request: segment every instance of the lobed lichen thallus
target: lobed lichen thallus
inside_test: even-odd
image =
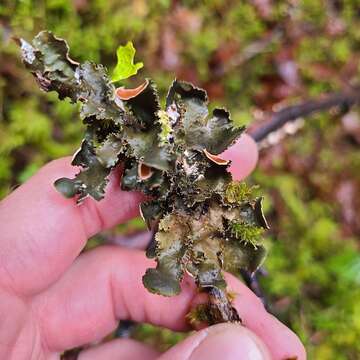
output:
[[[167,94],[165,109],[161,109],[156,87],[151,80],[147,80],[135,89],[115,88],[103,66],[91,62],[77,63],[69,58],[68,44],[45,30],[36,36],[31,44],[19,38],[24,63],[34,76],[43,90],[58,92],[60,99],[69,98],[73,103],[80,102],[80,116],[86,127],[83,143],[74,156],[72,164],[81,168],[75,179],[61,178],[54,183],[56,187],[65,197],[75,197],[79,203],[88,195],[99,201],[104,197],[109,172],[122,162],[124,169],[120,187],[124,190],[134,190],[141,191],[152,199],[140,204],[140,212],[148,227],[155,232],[155,243],[147,250],[147,256],[155,258],[158,266],[154,269],[148,269],[143,277],[144,286],[151,292],[166,296],[173,296],[181,291],[180,284],[185,272],[192,276],[200,290],[209,293],[209,303],[201,306],[197,312],[199,320],[205,320],[210,324],[226,321],[241,321],[233,306],[221,271],[227,271],[238,274],[241,268],[254,273],[265,257],[265,249],[261,242],[262,231],[268,227],[261,209],[261,198],[253,198],[252,189],[241,183],[232,181],[231,175],[227,170],[229,162],[218,156],[240,136],[244,128],[234,126],[226,109],[216,109],[209,115],[207,93],[187,82],[174,80]],[[126,68],[126,59],[120,59],[122,68]]]

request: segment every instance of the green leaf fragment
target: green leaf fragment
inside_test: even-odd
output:
[[[126,79],[132,76],[137,74],[138,70],[142,68],[143,64],[142,62],[134,63],[134,59],[136,50],[135,49],[132,42],[129,41],[125,46],[119,46],[116,52],[117,56],[117,64],[113,72],[112,78],[111,78],[113,82],[115,82]]]

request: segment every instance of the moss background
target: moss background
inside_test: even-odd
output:
[[[82,61],[88,59],[105,64],[112,70],[116,60],[115,51],[118,45],[132,40],[137,50],[137,60],[144,61],[145,67],[133,82],[138,83],[143,76],[154,78],[163,96],[174,76],[191,81],[206,89],[213,104],[226,106],[238,124],[259,123],[265,112],[326,92],[344,89],[359,84],[360,35],[360,0],[302,0],[277,1],[267,0],[237,1],[208,0],[204,1],[138,0],[129,1],[109,0],[3,0],[0,4],[0,199],[27,179],[41,166],[52,159],[72,154],[80,143],[83,127],[77,116],[77,109],[68,103],[58,101],[55,94],[43,94],[20,62],[18,49],[10,38],[15,35],[31,39],[39,30],[48,29],[69,41],[72,58]],[[261,280],[274,314],[297,332],[307,347],[310,359],[360,359],[360,256],[359,252],[360,218],[360,120],[359,109],[353,109],[350,113],[329,111],[306,119],[306,125],[296,134],[262,150],[259,165],[251,180],[259,185],[266,198],[266,212],[271,227],[267,240],[270,253],[265,265],[267,273]],[[145,325],[138,329],[137,336],[163,349],[177,341],[182,336]],[[143,228],[140,221],[135,219],[129,225],[116,228],[110,234],[131,233]],[[95,244],[108,233],[90,243]]]

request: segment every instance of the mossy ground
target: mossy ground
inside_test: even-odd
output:
[[[17,48],[10,38],[15,35],[30,39],[41,29],[49,29],[70,42],[73,59],[99,61],[112,69],[116,62],[115,49],[131,39],[137,49],[137,60],[145,63],[140,75],[155,78],[162,96],[175,76],[205,87],[213,104],[226,106],[239,124],[249,123],[259,116],[258,110],[270,110],[278,106],[358,83],[360,50],[360,18],[357,0],[338,2],[314,0],[268,2],[270,6],[254,6],[251,2],[187,1],[172,2],[168,0],[145,1],[85,0],[12,1],[4,0],[0,6],[0,198],[31,176],[40,166],[52,159],[72,154],[81,140],[83,129],[77,117],[78,112],[71,104],[57,101],[55,94],[43,94],[21,63]],[[258,168],[252,178],[265,196],[265,209],[271,228],[268,239],[269,256],[265,264],[268,274],[261,281],[275,314],[298,333],[308,349],[310,359],[356,359],[360,351],[360,256],[358,251],[360,231],[358,211],[360,194],[360,168],[359,135],[350,132],[342,116],[329,112],[310,117],[302,131],[277,145],[262,151]],[[159,331],[147,325],[139,329],[138,335],[163,349],[178,340],[179,336],[166,331]],[[127,227],[122,226],[112,231],[119,234],[142,227],[136,220]],[[353,117],[359,122],[358,111],[354,110]],[[142,78],[131,82],[137,86]]]

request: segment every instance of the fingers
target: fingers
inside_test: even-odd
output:
[[[183,330],[188,328],[185,317],[196,291],[193,281],[188,278],[183,281],[181,294],[170,298],[152,294],[143,286],[142,277],[146,269],[155,265],[153,261],[147,259],[142,251],[121,248],[113,246],[102,246],[81,255],[59,281],[34,302],[34,310],[42,323],[43,335],[51,351],[60,351],[95,341],[100,340],[116,328],[120,319],[129,319],[139,322],[146,322],[167,327],[176,330]],[[62,330],[66,328],[66,333]]]
[[[153,360],[158,358],[159,353],[153,349],[151,347],[137,341],[130,339],[115,339],[117,340],[110,341],[104,344],[90,348],[80,353],[78,360],[146,360]]]
[[[71,268],[60,281],[51,288],[36,304],[34,310],[41,319],[43,334],[51,351],[60,351],[94,341],[99,340],[116,328],[119,319],[131,319],[138,322],[146,322],[176,330],[185,330],[189,328],[185,318],[193,303],[197,303],[198,294],[192,279],[185,278],[182,284],[182,292],[177,296],[169,298],[151,294],[144,288],[141,279],[147,267],[154,267],[153,262],[145,258],[141,251],[107,247],[101,247],[80,256]],[[294,333],[265,311],[261,301],[243,284],[228,274],[227,279],[230,286],[230,290],[236,294],[234,304],[246,326],[262,340],[269,350],[274,359],[298,358],[302,360],[306,358],[304,348]]]
[[[293,332],[272,315],[267,312],[259,298],[247,287],[241,283],[237,278],[230,274],[226,274],[226,279],[229,289],[236,295],[232,305],[237,309],[244,326],[248,328],[261,338],[268,348],[274,359],[293,359],[302,360],[306,359],[306,353],[304,347],[295,333]]]
[[[78,207],[74,199],[66,199],[55,190],[53,183],[59,177],[73,177],[78,170],[70,165],[71,158],[64,158],[50,163],[43,168],[25,184],[16,190],[0,203],[1,238],[0,243],[0,284],[22,295],[30,295],[40,291],[59,278],[64,271],[73,261],[83,248],[88,238],[102,229],[110,227],[117,223],[126,221],[138,214],[138,205],[142,198],[140,194],[121,191],[119,186],[120,172],[116,171],[111,174],[106,196],[102,201],[98,202],[90,198],[85,199],[84,203]]]
[[[202,330],[189,337],[169,350],[158,359],[161,360],[216,360],[220,359],[225,360],[239,359],[246,360],[271,360],[270,354],[264,343],[253,333],[242,326],[234,324],[219,324]]]
[[[89,237],[104,229],[128,220],[138,214],[138,206],[143,197],[139,193],[121,191],[119,185],[121,175],[119,170],[113,172],[107,185],[105,198],[99,202],[87,197],[81,206],[77,206],[74,199],[65,199],[54,189],[53,182],[60,177],[73,177],[79,170],[71,166],[69,157],[52,162],[44,167],[26,183],[15,191],[0,203],[0,223],[2,224],[0,245],[0,284],[20,295],[31,295],[40,291],[59,278],[64,271],[80,253]],[[236,177],[247,175],[255,165],[257,157],[256,145],[249,136],[243,135],[233,147],[233,152],[228,154],[233,161],[232,168]]]

